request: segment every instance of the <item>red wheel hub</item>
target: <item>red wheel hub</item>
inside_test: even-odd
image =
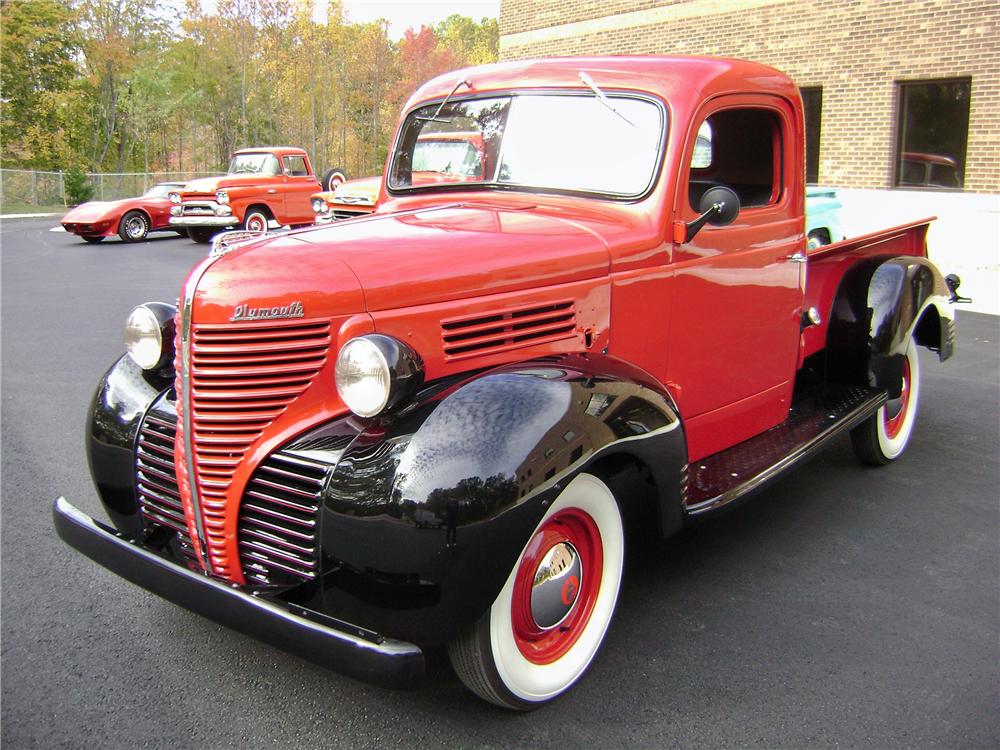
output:
[[[534,664],[549,664],[559,659],[576,643],[590,619],[598,596],[603,569],[603,550],[599,530],[590,515],[580,509],[570,508],[556,513],[537,531],[526,549],[516,574],[511,611],[514,639],[522,655]]]
[[[886,436],[891,439],[897,437],[901,430],[907,414],[911,387],[911,377],[909,361],[907,357],[904,361],[902,388],[898,402],[898,410],[891,415],[888,403],[883,410],[883,420]]]

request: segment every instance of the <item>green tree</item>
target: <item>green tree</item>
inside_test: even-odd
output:
[[[73,59],[79,48],[74,30],[74,12],[64,3],[47,0],[24,2],[1,0],[0,5],[0,86],[3,103],[0,135],[4,165],[55,169],[68,157],[64,144],[73,139],[67,133],[77,125],[72,121],[78,114],[75,85],[78,72]]]

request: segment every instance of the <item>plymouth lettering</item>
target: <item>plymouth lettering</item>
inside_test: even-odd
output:
[[[284,306],[264,307],[252,307],[246,304],[238,305],[235,309],[230,322],[258,320],[300,318],[304,317],[304,311],[301,302],[296,301]]]

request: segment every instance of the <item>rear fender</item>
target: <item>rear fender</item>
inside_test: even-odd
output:
[[[325,493],[321,522],[325,607],[338,615],[422,644],[440,643],[452,638],[489,608],[549,503],[579,472],[598,471],[606,457],[625,455],[647,467],[658,490],[661,526],[668,533],[681,524],[680,477],[686,454],[682,427],[674,404],[649,376],[620,361],[605,356],[567,355],[497,368],[450,384],[438,391],[433,387],[403,412],[385,421],[369,423],[344,450]],[[302,438],[303,443],[316,445],[322,429]],[[406,619],[393,617],[392,609],[409,608]]]
[[[845,275],[839,287],[831,313],[827,351],[827,374],[830,381],[865,384],[887,389],[890,398],[898,397],[901,389],[904,354],[911,337],[915,336],[918,343],[937,352],[941,361],[948,359],[954,350],[954,315],[948,304],[948,291],[941,274],[927,258],[913,256],[875,258],[859,263]]]

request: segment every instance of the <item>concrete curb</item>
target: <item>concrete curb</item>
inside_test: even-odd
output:
[[[30,218],[38,218],[61,215],[58,213],[30,213],[26,214],[18,214],[0,215],[0,220]]]

